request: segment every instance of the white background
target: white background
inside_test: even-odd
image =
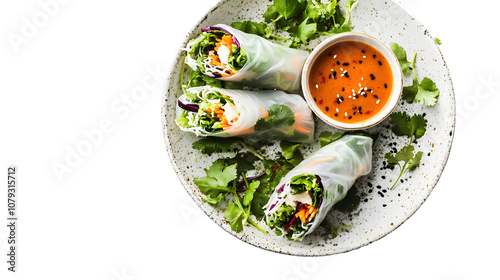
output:
[[[499,213],[500,185],[498,181],[499,149],[498,107],[500,87],[498,24],[498,5],[496,1],[404,0],[401,4],[443,42],[441,49],[450,69],[455,88],[458,124],[450,158],[441,179],[429,199],[413,217],[388,236],[366,247],[344,254],[319,258],[301,258],[271,253],[244,243],[222,230],[196,207],[177,179],[170,164],[163,141],[160,117],[161,89],[166,72],[187,32],[217,0],[69,1],[52,8],[52,14],[44,20],[42,4],[50,0],[4,1],[0,2],[0,179],[0,217],[6,217],[6,169],[9,164],[18,165],[19,191],[18,273],[7,272],[6,219],[0,218],[0,279],[104,279],[108,280],[193,279],[336,279],[499,279],[500,248]],[[78,148],[85,150],[86,155],[69,159],[73,165],[58,177],[53,166],[68,161],[67,157]],[[94,135],[94,144],[85,146],[87,134]],[[26,26],[35,21],[38,25],[31,28]]]

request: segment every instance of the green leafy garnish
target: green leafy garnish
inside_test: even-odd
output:
[[[414,74],[413,81],[412,85],[403,88],[402,99],[410,103],[417,102],[431,107],[436,105],[440,92],[435,83],[431,79],[426,77],[419,83],[415,65],[416,57],[417,53],[414,54],[413,58],[411,63],[407,61],[406,55],[406,51],[402,47],[395,43],[390,44],[391,49],[396,56],[401,66],[403,74],[406,76],[410,74],[410,69],[412,69]]]
[[[339,230],[342,229],[351,228],[351,225],[339,226],[335,226],[328,222],[329,221],[324,221],[321,225],[332,232],[332,239],[336,238],[338,235]]]
[[[422,115],[414,115],[410,117],[406,112],[397,112],[391,114],[390,117],[392,124],[392,131],[398,136],[406,136],[410,138],[410,143],[394,154],[390,152],[385,154],[388,164],[393,166],[398,165],[400,169],[400,173],[399,176],[391,188],[391,190],[394,188],[404,173],[411,171],[418,167],[423,154],[422,150],[414,154],[414,146],[410,144],[419,138],[420,138],[426,133],[427,121]],[[403,161],[403,164],[399,163]]]
[[[391,191],[395,187],[398,182],[403,174],[409,170],[413,170],[419,166],[420,162],[423,152],[421,151],[414,153],[414,146],[410,144],[404,147],[395,154],[389,153],[391,152],[385,154],[385,157],[390,165],[398,165],[400,169],[400,174],[391,188]],[[400,162],[404,163],[402,166]]]
[[[407,55],[405,50],[400,46],[396,43],[391,43],[390,46],[391,49],[400,63],[403,74],[406,76],[410,74],[410,64],[411,64],[407,59]]]
[[[268,112],[268,117],[259,119],[254,127],[254,131],[260,131],[267,130],[275,128],[282,128],[287,127],[293,125],[295,121],[295,117],[293,112],[287,105],[274,104],[269,107]]]
[[[390,115],[391,120],[392,124],[392,130],[396,135],[401,136],[408,136],[410,139],[410,143],[417,139],[422,137],[426,133],[427,121],[422,115],[414,115],[410,117],[406,112],[395,112]]]
[[[237,138],[224,138],[210,137],[206,137],[192,143],[192,148],[201,150],[201,152],[205,154],[210,155],[215,152],[216,153],[228,151],[232,149],[233,145],[237,140]]]
[[[235,164],[228,166],[223,159],[219,159],[212,164],[208,169],[204,169],[207,176],[194,179],[195,184],[199,187],[201,192],[207,196],[207,198],[205,201],[211,204],[216,204],[230,192],[233,190],[227,185],[238,177],[236,173],[237,165]]]
[[[442,43],[442,42],[439,38],[435,37],[434,40],[434,41],[437,45],[441,45]]]
[[[273,4],[269,6],[263,16],[266,23],[259,23],[250,21],[233,23],[233,27],[248,33],[259,35],[265,38],[283,41],[283,45],[289,47],[296,48],[321,35],[331,36],[343,32],[351,31],[352,27],[350,24],[350,14],[354,6],[357,1],[349,0],[347,6],[347,13],[344,15],[336,0],[330,0],[324,3],[318,0],[274,0]],[[288,33],[290,38],[279,37],[275,33],[279,29]]]

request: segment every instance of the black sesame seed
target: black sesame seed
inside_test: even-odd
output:
[[[348,119],[352,119],[352,116],[349,116]]]
[[[380,61],[378,61],[378,63],[381,67],[382,66],[382,62]]]
[[[372,183],[368,182],[368,184],[366,184],[370,187],[373,187]]]
[[[386,176],[381,176],[382,179],[386,179]]]
[[[346,88],[342,87],[342,91],[345,91],[345,89]]]
[[[432,154],[430,152],[426,155],[430,156]]]
[[[384,197],[384,194],[380,191],[377,193],[382,197]]]
[[[366,99],[367,95],[366,93],[365,93],[362,94]]]
[[[339,104],[341,103],[341,100],[338,98],[337,97],[336,103]]]
[[[340,62],[338,61],[335,63],[338,65],[340,65]]]
[[[328,111],[329,111],[329,107],[325,107],[325,110]]]
[[[385,193],[388,191],[385,189],[383,189],[382,192]]]
[[[328,77],[330,80],[332,77],[332,75],[330,73]]]
[[[380,189],[383,188],[379,185],[377,185],[376,188]]]
[[[338,117],[338,115],[339,114],[335,113],[335,117]]]
[[[384,88],[387,88],[388,87],[387,84],[384,84]]]
[[[378,99],[379,98],[378,95],[373,95],[374,98]]]
[[[346,62],[346,63],[341,64],[344,66],[349,66],[349,63]]]
[[[345,72],[345,77],[348,78],[349,78],[349,76],[348,72]]]
[[[315,100],[313,101],[317,101],[317,99],[316,98],[312,98]]]
[[[337,72],[335,70],[333,73],[333,76],[336,80],[337,76]]]
[[[366,199],[365,197],[364,202],[368,202],[369,201],[367,197]]]
[[[422,113],[424,114],[421,116],[425,117],[426,115],[426,113]]]
[[[361,105],[358,109],[360,112],[362,109]]]
[[[402,179],[399,181],[402,183],[404,183],[404,180]]]
[[[344,101],[344,97],[342,96],[340,96],[340,100],[343,101]]]
[[[381,206],[385,207],[388,205],[384,204]]]
[[[359,60],[359,64],[362,64],[362,60]]]
[[[354,105],[353,110],[356,110],[358,108],[355,106]]]
[[[370,193],[374,192],[373,191],[373,189],[371,189],[367,192]]]
[[[376,58],[376,55],[374,53],[373,58]]]
[[[367,91],[372,92],[374,91],[371,89],[367,89]]]
[[[353,115],[356,115],[356,112],[353,112]]]
[[[328,56],[331,56],[332,54],[333,53],[328,53]]]
[[[372,74],[370,74],[371,80],[374,80],[375,78],[376,77]]]
[[[364,50],[360,51],[363,53],[366,53],[366,51]]]

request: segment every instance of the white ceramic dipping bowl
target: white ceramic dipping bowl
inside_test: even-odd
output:
[[[301,83],[304,96],[310,108],[321,120],[330,125],[337,128],[347,130],[354,130],[370,128],[382,122],[385,118],[389,116],[396,106],[401,96],[403,84],[403,77],[400,65],[395,55],[388,46],[378,39],[365,33],[351,32],[346,32],[331,37],[325,40],[314,49],[306,61],[302,72]],[[377,114],[362,122],[354,123],[349,123],[341,122],[331,118],[321,111],[314,101],[309,88],[309,76],[316,59],[326,50],[333,45],[344,41],[356,41],[364,43],[371,46],[380,52],[387,60],[392,71],[393,80],[391,94],[390,98],[384,108]]]

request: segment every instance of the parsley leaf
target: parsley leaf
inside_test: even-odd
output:
[[[419,166],[423,153],[424,152],[420,151],[415,154],[413,145],[409,144],[401,149],[394,155],[390,152],[384,155],[390,165],[398,165],[400,169],[400,173],[393,186],[389,189],[393,190],[396,185],[404,173],[405,173],[409,170],[413,170]],[[400,162],[405,162],[402,166]]]
[[[437,45],[441,45],[442,43],[442,42],[439,38],[435,37],[434,40],[434,41]]]
[[[425,77],[419,84],[415,66],[416,56],[415,52],[411,65],[412,70],[413,68],[414,76],[412,85],[403,88],[402,99],[410,103],[417,102],[431,107],[436,105],[440,92],[435,83],[431,79],[426,77]]]
[[[195,184],[199,187],[201,192],[207,196],[207,198],[205,201],[211,204],[215,204],[219,202],[228,193],[233,190],[227,185],[237,178],[236,169],[238,165],[235,164],[228,166],[223,159],[215,161],[209,169],[204,169],[207,176],[194,179]]]
[[[205,154],[210,155],[215,152],[217,153],[222,152],[228,151],[232,149],[233,145],[237,140],[237,138],[222,138],[210,137],[206,137],[192,143],[192,148],[201,150],[201,152]]]
[[[408,136],[410,139],[410,143],[417,139],[422,137],[426,133],[427,121],[422,115],[414,115],[410,117],[406,112],[395,112],[390,115],[391,120],[392,124],[392,131],[398,136]]]
[[[235,22],[231,23],[232,27],[247,33],[254,34],[263,37],[267,39],[271,38],[273,30],[272,26],[270,26],[263,22],[257,23],[258,22],[248,21],[245,21],[241,22]]]
[[[410,74],[410,63],[407,59],[407,55],[405,50],[400,46],[396,43],[391,43],[390,46],[391,49],[400,63],[403,74],[406,76]]]
[[[227,206],[226,210],[224,214],[224,218],[229,221],[230,221],[231,230],[235,231],[236,232],[241,232],[243,229],[244,211],[235,204],[233,202],[229,202]]]
[[[253,181],[248,187],[248,188],[245,193],[243,200],[243,205],[245,206],[249,206],[254,197],[254,194],[259,186],[260,186],[260,181]]]
[[[274,0],[274,5],[276,9],[276,11],[280,13],[284,18],[288,20],[296,17],[300,15],[305,8],[306,6],[306,0]]]
[[[273,104],[268,110],[268,117],[259,119],[254,127],[254,131],[260,131],[267,130],[275,128],[280,128],[287,127],[293,125],[295,121],[295,117],[293,112],[287,105]]]
[[[351,225],[339,226],[335,226],[328,222],[329,221],[324,221],[321,225],[332,232],[332,239],[337,237],[338,235],[338,231],[341,229],[351,228]]]

